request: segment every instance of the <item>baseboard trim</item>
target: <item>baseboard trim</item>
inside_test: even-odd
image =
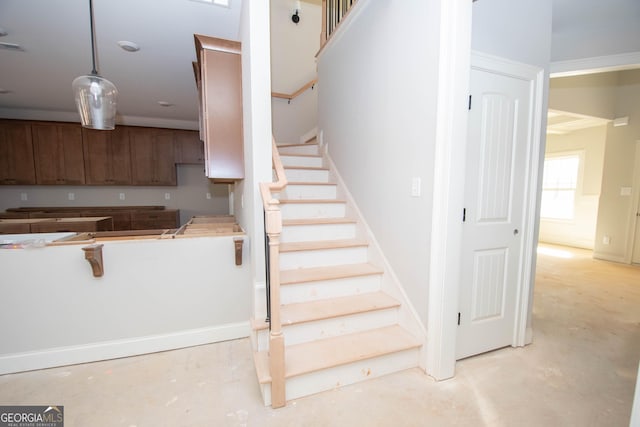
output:
[[[47,349],[28,352],[0,355],[0,375],[97,361],[133,356],[194,346],[248,337],[250,329],[249,322],[240,322],[216,326],[194,329],[172,333],[155,335],[126,339]]]
[[[628,263],[624,256],[609,255],[609,254],[594,251],[593,254],[593,258],[608,261],[628,264]]]

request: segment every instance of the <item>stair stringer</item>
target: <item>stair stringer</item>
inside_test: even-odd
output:
[[[399,279],[381,248],[372,231],[365,219],[356,202],[338,171],[337,167],[331,158],[326,147],[321,145],[320,149],[330,171],[331,177],[338,185],[339,197],[347,202],[348,215],[357,220],[357,229],[356,236],[365,239],[369,242],[368,255],[370,261],[384,270],[382,277],[381,290],[401,302],[398,314],[398,323],[422,342],[420,350],[419,365],[421,369],[425,371],[426,351],[426,327],[420,320],[416,309],[409,299]]]

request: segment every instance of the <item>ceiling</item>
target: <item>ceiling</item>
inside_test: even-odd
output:
[[[610,120],[566,112],[548,109],[547,118],[547,134],[564,135],[579,130],[599,126],[605,125],[610,122]]]
[[[93,0],[99,73],[116,85],[120,93],[118,105],[119,122],[124,124],[160,126],[197,129],[197,96],[191,64],[195,59],[193,33],[235,40],[239,38],[241,0],[231,0],[228,8],[193,0]],[[0,117],[70,121],[79,121],[75,108],[71,86],[73,78],[91,72],[91,59],[88,0],[0,0],[0,28],[8,34],[0,37],[0,42],[19,44],[20,50],[0,49]],[[570,30],[578,25],[605,35],[627,27],[636,29],[640,6],[640,0],[553,0],[553,40],[571,41],[569,45],[576,46],[575,38],[581,39],[580,33]],[[140,46],[140,51],[132,53],[122,50],[116,43],[123,40],[135,42]],[[166,102],[171,106],[162,106],[157,102]],[[631,37],[634,44],[639,37]],[[317,3],[321,0],[306,0]]]
[[[235,40],[239,37],[241,0],[230,0],[229,8],[192,0],[93,0],[99,74],[113,82],[119,90],[118,108],[119,121],[128,124],[146,124],[170,127],[197,128],[198,109],[195,82],[191,63],[196,59],[193,37],[194,33]],[[78,121],[71,85],[73,78],[91,72],[89,0],[0,0],[0,27],[7,35],[0,37],[0,42],[19,44],[20,50],[0,49],[0,93],[0,108],[0,117]],[[120,48],[117,41],[133,41],[141,47],[138,52],[128,52]],[[168,102],[171,106],[161,106],[158,102]]]

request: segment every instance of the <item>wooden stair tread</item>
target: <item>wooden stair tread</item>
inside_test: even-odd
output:
[[[365,263],[360,264],[349,264],[323,267],[301,268],[289,270],[281,270],[280,275],[281,285],[327,280],[339,279],[343,278],[382,274],[383,270],[371,264]]]
[[[280,148],[295,147],[318,146],[317,145],[319,144],[316,142],[313,143],[309,142],[307,143],[298,143],[286,144],[288,143],[282,144],[277,144],[277,148],[280,149]]]
[[[309,342],[287,347],[285,351],[286,356],[285,378],[289,378],[334,367],[390,354],[402,351],[419,348],[422,343],[398,325],[386,327]],[[259,382],[263,384],[271,382],[268,351],[254,352],[254,359]]]
[[[379,291],[370,293],[325,299],[307,302],[289,304],[281,306],[281,322],[283,327],[304,323],[328,319],[362,313],[399,307],[400,303],[396,300],[384,292]],[[265,321],[260,322],[255,322],[251,325],[256,330],[260,330],[267,329],[268,325]]]
[[[345,200],[333,199],[279,199],[279,204],[315,204],[338,203],[343,204],[347,202]]]
[[[283,157],[294,157],[313,158],[323,158],[323,155],[319,154],[309,154],[299,153],[301,154],[295,153],[281,153],[280,156]]]
[[[338,184],[334,182],[326,182],[310,181],[306,181],[294,182],[289,181],[286,186],[335,186]]]
[[[313,225],[336,224],[354,224],[358,222],[354,219],[343,217],[336,218],[332,217],[328,218],[310,218],[288,219],[283,219],[283,226],[292,226]]]
[[[328,171],[330,169],[327,167],[319,166],[321,167],[313,166],[291,166],[285,165],[283,167],[286,171],[287,169],[304,170],[324,171]]]
[[[280,253],[287,252],[314,250],[333,249],[357,247],[368,246],[368,241],[361,239],[343,239],[341,240],[320,240],[296,242],[284,242],[280,244]]]
[[[259,352],[254,352],[254,363],[256,370],[257,377],[260,384],[266,384],[271,382],[270,370],[269,365],[269,356],[267,351],[263,351]]]
[[[285,377],[289,378],[300,375],[388,354],[420,347],[421,343],[398,325],[392,326],[305,343],[295,345],[286,348],[286,358]]]

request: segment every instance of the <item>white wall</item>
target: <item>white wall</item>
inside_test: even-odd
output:
[[[428,25],[435,16],[429,14],[431,5],[429,1],[389,2],[370,1],[357,4],[361,9],[354,23],[318,57],[320,83],[318,115],[319,128],[323,133],[323,142],[327,143],[330,155],[424,324],[426,325],[429,260],[431,202],[437,83],[438,25]],[[421,197],[410,197],[412,177],[420,178],[422,185]]]
[[[0,253],[1,288],[0,333],[0,374],[4,373],[128,356],[248,336],[249,330],[250,303],[249,254],[243,252],[243,266],[235,266],[233,237],[196,237],[176,239],[103,242],[104,277],[95,278],[81,248],[86,245],[71,245],[30,249],[3,249]]]
[[[602,180],[607,126],[603,125],[569,133],[565,135],[547,135],[546,154],[582,153],[583,161],[582,175],[579,179],[575,205],[574,220],[553,220],[541,218],[540,225],[540,241],[589,249],[593,249],[598,215],[598,206]]]
[[[618,74],[613,72],[570,77],[553,78],[550,82],[549,103],[549,107],[556,110],[571,112],[596,117],[608,119],[613,119],[615,110],[616,98],[616,94],[615,89],[618,83]]]
[[[214,184],[204,175],[203,166],[195,165],[177,165],[177,186],[41,186],[0,186],[0,211],[17,207],[44,206],[114,206],[161,205],[169,209],[180,209],[180,219],[182,225],[195,215],[216,215],[229,213],[228,194],[228,184]],[[74,201],[69,200],[69,193],[74,193]],[[125,201],[119,198],[120,193],[125,193]],[[164,197],[167,192],[171,195],[169,201]],[[21,199],[22,193],[26,194],[27,201]],[[211,194],[211,199],[206,198],[207,193]]]
[[[572,77],[553,78],[551,83],[550,108],[578,113],[610,118],[629,116],[629,125],[620,127],[608,125],[605,147],[602,186],[598,211],[598,217],[594,245],[594,257],[615,261],[628,262],[631,256],[630,241],[632,216],[634,209],[631,195],[621,195],[621,189],[633,187],[633,174],[635,150],[635,141],[640,138],[640,69]],[[609,244],[603,243],[605,236],[609,237]],[[640,191],[640,188],[632,188],[634,192]]]
[[[594,251],[595,257],[617,261],[629,262],[631,258],[631,249],[629,239],[632,235],[631,220],[635,212],[635,206],[632,206],[632,196],[621,194],[622,188],[633,188],[633,176],[636,141],[640,138],[640,70],[620,71],[616,93],[615,117],[629,116],[629,126],[614,127],[610,124],[607,132],[602,189],[599,207],[599,214]],[[609,244],[604,243],[605,235],[611,239]],[[634,188],[632,192],[639,192],[640,188]]]
[[[271,129],[270,88],[269,3],[261,1],[244,1],[242,7],[240,36],[242,44],[243,123],[244,141],[245,179],[236,183],[233,196],[234,210],[237,220],[248,234],[250,243],[247,249],[251,252],[251,269],[252,295],[254,311],[251,315],[256,316],[266,310],[264,301],[265,279],[264,228],[262,200],[259,191],[259,183],[271,181]]]
[[[272,91],[281,93],[292,94],[317,76],[315,56],[320,47],[321,15],[321,5],[301,2],[302,10],[299,14],[301,18],[298,24],[293,23],[291,19],[294,1],[289,0],[271,0],[271,61]],[[286,99],[272,98],[273,131],[277,141],[282,142],[295,143],[299,142],[299,137],[317,125],[317,87],[313,90],[308,90],[289,103]]]

